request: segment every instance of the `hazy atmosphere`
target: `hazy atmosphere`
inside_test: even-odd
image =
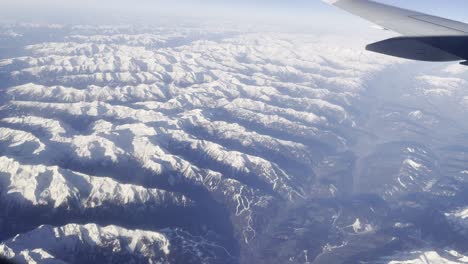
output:
[[[96,1],[17,0],[0,2],[0,256],[15,263],[201,263],[205,264],[294,263],[386,263],[397,264],[468,263],[468,68],[455,62],[417,62],[365,51],[365,45],[398,35],[317,0],[265,1],[190,0],[174,1]],[[468,7],[464,0],[448,1],[379,1],[467,22]]]

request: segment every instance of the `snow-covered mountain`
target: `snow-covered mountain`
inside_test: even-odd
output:
[[[129,230],[115,226],[100,227],[94,224],[81,225],[69,224],[61,227],[41,226],[30,232],[16,236],[0,245],[0,249],[7,258],[23,263],[67,263],[71,262],[106,263],[183,263],[201,263],[226,261],[228,263],[233,259],[225,249],[202,238],[193,236],[181,230],[175,229],[165,229],[158,232],[137,230]]]
[[[445,263],[466,261],[468,235],[465,217],[468,189],[468,124],[465,119],[468,109],[467,70],[461,66],[433,66],[407,62],[363,52],[364,39],[297,33],[199,27],[74,26],[18,24],[2,26],[0,39],[9,48],[0,50],[0,254],[20,263],[345,263],[371,262],[412,263],[433,260]],[[46,32],[47,38],[37,38],[32,32],[38,30]]]
[[[468,257],[461,254],[453,250],[445,250],[440,253],[436,251],[418,251],[402,253],[396,255],[381,261],[380,263],[399,264],[419,264],[436,263],[453,264],[468,263]]]

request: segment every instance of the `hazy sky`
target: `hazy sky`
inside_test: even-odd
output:
[[[157,7],[180,6],[195,6],[207,8],[223,6],[228,7],[251,7],[253,6],[267,8],[322,8],[323,4],[318,0],[174,0],[170,1],[166,0],[0,0],[0,8],[15,7],[15,8],[42,7],[79,7],[81,8],[102,7],[100,8],[121,6],[125,7],[148,6]],[[382,2],[429,11],[438,12],[436,11],[461,13],[467,10],[466,0],[452,0],[448,1],[444,0],[378,0]]]
[[[22,14],[25,16],[30,16],[34,14],[51,13],[49,14],[59,13],[57,9],[75,10],[98,9],[108,14],[112,14],[118,12],[126,12],[130,10],[147,14],[158,13],[177,14],[181,16],[190,15],[206,15],[215,14],[220,16],[241,15],[253,17],[268,14],[274,17],[283,15],[294,16],[307,16],[319,18],[321,20],[328,19],[341,19],[349,17],[346,13],[335,8],[326,5],[319,0],[171,0],[173,1],[165,0],[0,0],[0,14],[17,14]],[[381,2],[387,3],[464,21],[468,21],[468,7],[465,0],[378,0]],[[10,12],[13,8],[14,12]]]

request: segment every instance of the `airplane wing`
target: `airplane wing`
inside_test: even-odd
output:
[[[393,56],[416,60],[431,61],[445,61],[468,60],[468,24],[418,12],[387,5],[369,0],[322,0],[328,3],[338,7],[363,18],[389,30],[399,33],[403,36],[371,44],[367,46],[368,50]]]

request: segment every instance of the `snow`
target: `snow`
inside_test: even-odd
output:
[[[31,133],[19,130],[12,129],[0,127],[0,145],[3,145],[5,149],[9,149],[14,150],[14,152],[24,153],[26,155],[30,154],[35,155],[39,154],[46,149],[46,145],[39,139]]]
[[[423,165],[411,159],[405,159],[403,163],[410,166],[412,168],[416,170],[422,169],[421,168],[422,166]]]
[[[24,263],[28,263],[33,264],[40,263],[61,264],[65,264],[66,262],[59,260],[56,259],[50,254],[44,250],[39,248],[40,249],[35,249],[31,251],[29,250],[24,250],[20,252],[17,258],[14,259],[18,261],[19,262]]]
[[[445,213],[446,219],[456,227],[454,228],[458,230],[463,234],[468,235],[468,208],[466,207],[464,208],[460,208],[450,212]]]
[[[413,148],[407,148],[407,151],[410,153],[414,153],[417,151]]]
[[[322,195],[340,197],[344,188],[337,183],[320,184],[318,179],[329,180],[317,168],[324,155],[351,153],[361,132],[368,132],[361,127],[360,100],[369,92],[368,81],[397,60],[361,52],[364,42],[352,48],[349,38],[318,36],[304,33],[240,32],[171,29],[144,33],[145,29],[128,26],[76,26],[58,42],[45,40],[26,47],[24,54],[0,61],[0,71],[15,84],[4,88],[0,110],[0,199],[21,212],[32,207],[43,208],[45,214],[51,215],[60,210],[83,213],[82,222],[88,220],[86,213],[110,207],[142,214],[140,210],[182,207],[196,208],[199,198],[191,189],[201,192],[227,212],[240,247],[256,244],[255,238],[261,237],[262,212],[277,209],[278,200],[292,206]],[[28,233],[22,233],[0,245],[0,251],[11,256],[33,261],[58,257],[61,247],[86,255],[83,244],[95,246],[100,249],[145,256],[157,263],[178,250],[177,238],[183,239],[183,249],[197,256],[204,253],[199,246],[216,244],[172,229],[147,231],[126,229],[116,226],[101,227],[96,224],[82,225],[70,224],[61,227],[41,226]],[[409,157],[404,162],[395,185],[388,187],[389,192],[412,191],[417,181],[420,188],[436,183],[428,180],[427,163],[417,157],[422,154],[419,147],[407,147]],[[457,95],[466,84],[462,75],[443,78],[426,75],[415,75],[418,90],[426,99],[436,94]],[[378,230],[365,217],[353,215],[347,230],[350,236],[367,235]],[[430,113],[420,105],[405,108],[402,117],[420,119]],[[326,246],[331,250],[345,247],[348,242],[340,240],[341,246]],[[449,218],[465,220],[456,213],[450,212]],[[460,74],[460,69],[446,69],[455,74]],[[389,139],[382,135],[381,141]]]
[[[355,233],[359,232],[362,228],[362,226],[359,218],[357,218],[355,222],[354,222],[352,226]]]
[[[22,85],[16,86],[7,89],[6,94],[10,97],[16,100],[28,100],[33,97],[37,101],[44,101],[42,102],[52,101],[68,103],[75,102],[111,101],[132,101],[152,99],[157,100],[163,100],[166,98],[162,90],[156,84],[140,84],[133,86],[114,87],[90,85],[87,89],[79,89],[71,87],[58,86],[50,87],[31,83]],[[125,79],[129,81],[129,76]]]
[[[445,253],[444,255],[436,251],[416,251],[409,253],[402,253],[401,256],[393,256],[388,258],[388,262],[384,263],[393,264],[455,264],[468,263],[468,259],[464,256],[460,254],[455,251],[451,250],[447,257]],[[393,258],[393,259],[397,258],[402,260],[389,260]]]
[[[414,226],[410,223],[402,223],[398,222],[394,224],[394,227],[399,228],[404,228],[410,227]]]
[[[310,149],[307,142],[317,141],[332,145],[346,145],[346,141],[332,131],[337,127],[348,127],[355,123],[349,110],[349,103],[360,91],[361,81],[392,62],[371,56],[362,61],[355,50],[323,45],[314,36],[270,33],[239,34],[220,40],[188,40],[186,45],[172,47],[168,42],[185,36],[184,30],[161,34],[124,34],[119,27],[99,28],[79,26],[72,30],[85,30],[86,34],[74,33],[65,37],[63,42],[45,42],[26,46],[27,55],[1,61],[1,67],[7,67],[12,79],[28,79],[28,83],[5,88],[6,109],[14,109],[0,121],[2,125],[14,128],[15,137],[5,137],[6,157],[1,158],[2,180],[9,182],[4,199],[53,208],[68,208],[72,210],[96,208],[110,204],[122,208],[130,204],[191,206],[192,202],[186,196],[145,186],[140,182],[167,182],[170,187],[185,190],[187,184],[205,188],[216,201],[229,209],[244,244],[256,237],[256,211],[271,206],[273,195],[290,202],[302,199],[312,182],[303,175],[312,175],[314,149]],[[134,175],[119,175],[118,180],[124,179],[134,184],[123,184],[114,179],[116,171],[125,171],[126,162],[135,163]],[[63,168],[66,163],[80,171],[88,171],[88,167],[99,169],[100,177]],[[300,164],[307,171],[291,173],[287,164]],[[331,184],[328,191],[338,197],[340,189]],[[267,187],[268,191],[261,190],[251,182]],[[21,151],[9,145],[24,145]],[[27,156],[34,164],[24,163]],[[322,58],[327,53],[331,63]],[[351,65],[341,65],[344,59]],[[14,133],[2,127],[0,131]],[[134,240],[130,247],[138,247]]]
[[[122,206],[133,203],[139,203],[152,204],[153,206],[173,204],[183,206],[191,204],[190,200],[184,196],[155,189],[149,189],[139,186],[118,183],[118,182],[109,178],[91,176],[56,167],[40,165],[26,165],[12,159],[4,157],[0,157],[0,181],[10,185],[3,187],[6,192],[1,199],[6,200],[11,200],[11,202],[19,202],[23,199],[35,205],[48,205],[54,208],[79,204],[81,208],[95,208],[107,203],[112,203]]]
[[[201,237],[195,236],[181,229],[171,229],[167,228],[159,231],[131,230],[114,225],[104,226],[93,224],[80,225],[76,224],[69,224],[64,226],[56,227],[44,225],[24,234],[19,235],[0,244],[0,254],[8,258],[21,263],[45,263],[62,264],[61,258],[72,262],[82,259],[92,260],[96,258],[93,252],[99,252],[99,256],[106,262],[114,262],[121,257],[128,261],[143,261],[149,263],[169,263],[173,261],[175,256],[198,263],[206,263],[207,261],[218,260],[228,261],[232,257],[225,248]],[[82,254],[89,254],[85,257],[79,255]]]
[[[416,111],[411,112],[410,111],[409,116],[415,119],[420,119],[424,116],[423,115],[422,111],[418,110]]]
[[[428,75],[423,75],[416,78],[416,79],[421,82],[422,87],[421,89],[424,94],[428,96],[439,97],[448,97],[455,96],[459,90],[466,86],[466,82],[464,79],[456,77],[444,77]]]
[[[27,263],[32,263],[45,259],[53,259],[57,256],[51,255],[51,251],[59,256],[64,256],[63,247],[65,246],[70,250],[78,252],[88,247],[96,247],[114,254],[120,252],[130,250],[127,254],[141,255],[148,259],[157,260],[162,256],[166,256],[170,254],[171,244],[167,235],[163,233],[138,230],[128,230],[120,227],[114,226],[101,227],[94,224],[80,225],[70,224],[62,227],[41,226],[37,229],[32,231],[27,234],[18,236],[11,240],[5,242],[1,245],[4,249],[8,244],[10,249],[20,253],[16,256],[9,255],[8,257],[19,261],[23,260]],[[118,240],[129,244],[129,247],[120,247]],[[156,251],[147,251],[146,248],[151,248]],[[27,250],[30,248],[34,250]]]
[[[457,217],[463,219],[468,219],[468,208],[464,209],[461,209],[457,211],[456,210],[453,214],[454,217]]]
[[[463,73],[467,71],[466,67],[462,66],[464,65],[454,64],[452,64],[448,66],[444,69],[444,72],[455,75]]]
[[[7,246],[3,244],[0,244],[0,255],[8,259],[14,258],[16,254],[15,253],[12,249]]]
[[[351,225],[349,226],[353,228],[354,233],[359,234],[371,232],[375,229],[370,224],[366,223],[362,223],[360,218],[356,218],[355,222]]]

